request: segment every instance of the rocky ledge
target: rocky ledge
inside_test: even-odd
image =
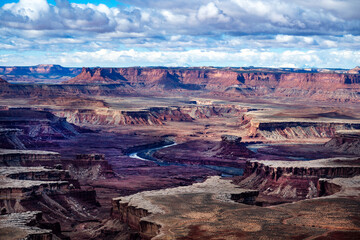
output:
[[[260,137],[267,140],[275,141],[279,141],[289,139],[293,140],[300,139],[303,141],[308,141],[312,139],[331,138],[337,135],[336,134],[337,130],[343,130],[360,129],[360,122],[357,120],[337,120],[332,119],[320,120],[315,121],[311,119],[297,119],[287,119],[286,121],[282,121],[270,119],[258,119],[250,121],[249,136],[252,137]]]
[[[0,149],[0,166],[26,166],[30,164],[31,163],[36,163],[38,164],[44,161],[50,161],[54,163],[55,162],[59,160],[60,160],[60,154],[56,152],[45,151],[33,150],[18,150],[4,149]]]
[[[202,183],[198,183],[191,186],[139,193],[131,196],[113,199],[114,209],[113,215],[137,228],[141,239],[167,240],[174,239],[219,239],[219,235],[223,239],[304,239],[308,238],[317,239],[358,239],[360,228],[358,223],[360,202],[357,198],[344,198],[344,194],[321,198],[317,198],[269,207],[260,207],[253,205],[240,204],[230,200],[232,194],[246,194],[251,198],[257,195],[257,191],[243,190],[233,185],[228,181],[213,177]],[[352,180],[338,178],[336,183],[342,185],[346,191],[346,186],[355,187],[359,180],[355,176]],[[346,211],[338,211],[342,208]]]
[[[127,223],[130,227],[138,231],[140,235],[143,239],[149,239],[158,235],[168,235],[168,233],[164,233],[167,224],[166,220],[158,220],[156,217],[160,215],[165,215],[169,210],[161,204],[158,204],[153,201],[159,198],[168,199],[176,199],[179,195],[200,196],[207,195],[211,198],[217,201],[234,203],[234,201],[249,204],[253,203],[259,191],[239,188],[228,180],[224,180],[217,176],[208,178],[204,183],[198,183],[188,186],[152,191],[147,191],[124,197],[114,198],[113,201],[113,216],[118,218],[123,222]],[[191,203],[196,207],[200,207],[201,203]]]
[[[332,158],[307,161],[279,161],[257,160],[251,160],[246,163],[246,167],[243,176],[235,179],[234,182],[240,187],[244,187],[258,190],[260,193],[258,198],[256,204],[262,206],[266,206],[288,202],[292,202],[306,199],[310,199],[318,197],[331,195],[340,191],[341,187],[330,180],[335,179],[353,178],[360,175],[360,158],[350,158]]]
[[[0,233],[1,239],[5,239],[10,240],[15,239],[44,240],[48,240],[53,239],[52,231],[48,229],[43,229],[38,227],[39,223],[42,219],[42,213],[38,211],[30,211],[26,212],[18,213],[13,213],[0,216]]]
[[[337,152],[345,153],[350,154],[360,155],[360,130],[339,130],[331,140],[323,145],[327,148],[333,149]]]
[[[29,198],[40,194],[45,191],[48,192],[55,191],[68,192],[69,185],[69,181],[61,181],[70,178],[68,172],[61,170],[53,169],[49,169],[42,167],[0,167],[0,200],[21,200]]]
[[[310,177],[313,176],[323,178],[346,177],[351,177],[356,175],[360,175],[360,158],[330,158],[326,159],[321,159],[309,161],[268,161],[250,160],[245,171],[245,174],[249,175],[255,172],[259,175],[266,176],[270,176],[274,179],[278,179],[283,175],[287,176],[291,175],[296,176],[306,176]]]

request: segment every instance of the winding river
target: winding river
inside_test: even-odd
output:
[[[143,149],[139,151],[131,153],[128,156],[131,158],[138,159],[144,161],[149,161],[157,163],[160,166],[168,166],[173,165],[191,167],[201,167],[214,170],[221,172],[221,175],[225,177],[238,176],[239,176],[243,175],[244,169],[231,167],[227,167],[211,165],[196,165],[184,164],[169,162],[165,162],[158,159],[153,156],[153,152],[154,153],[159,150],[177,145],[177,143],[173,142],[169,142],[171,143],[165,143],[162,147],[158,147]]]

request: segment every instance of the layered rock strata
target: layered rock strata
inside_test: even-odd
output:
[[[47,111],[40,111],[27,108],[9,108],[0,110],[0,128],[7,129],[7,131],[13,130],[14,131],[18,131],[15,138],[11,135],[5,133],[3,136],[8,143],[14,142],[13,146],[14,148],[35,147],[38,145],[42,145],[51,144],[52,140],[67,139],[78,135],[81,130],[80,128],[67,122],[65,118],[60,118]],[[21,141],[22,145],[17,141],[17,139]],[[6,147],[4,143],[4,147]]]
[[[74,124],[78,124],[82,125],[86,124],[99,125],[162,125],[169,121],[193,122],[196,119],[203,119],[218,116],[227,116],[225,115],[241,116],[242,113],[247,111],[247,109],[238,106],[230,105],[220,105],[200,106],[190,106],[192,105],[181,107],[153,107],[148,109],[133,111],[109,109],[108,108],[96,109],[78,109],[74,110],[70,109],[66,109],[53,111],[54,114],[62,118],[66,118],[67,121]]]
[[[328,142],[323,145],[327,148],[328,148],[332,149],[337,152],[340,152],[349,154],[360,155],[360,130],[340,130],[336,132],[334,137]]]
[[[340,187],[329,184],[323,179],[344,178],[350,178],[360,175],[360,158],[331,158],[329,159],[323,159],[307,161],[277,161],[255,160],[251,160],[246,163],[246,167],[244,172],[244,176],[235,181],[240,187],[248,187],[252,189],[258,189],[261,193],[261,197],[259,197],[259,205],[268,205],[314,198],[325,195],[329,195],[338,191]]]
[[[125,219],[140,231],[140,236],[144,239],[160,239],[164,240],[177,239],[219,239],[220,234],[223,239],[284,239],[309,238],[320,239],[324,237],[337,239],[345,236],[350,239],[356,239],[360,231],[357,219],[359,215],[358,208],[360,204],[358,197],[352,198],[344,198],[345,194],[322,198],[317,198],[269,207],[261,207],[236,203],[228,200],[232,191],[227,191],[229,184],[212,177],[209,181],[215,184],[209,184],[210,189],[199,183],[189,187],[147,192],[137,194],[126,197],[113,199],[114,209],[114,216]],[[225,199],[220,189],[225,189]],[[352,185],[343,183],[342,186]],[[355,184],[359,181],[353,180]],[[343,179],[333,179],[338,181]],[[342,209],[347,211],[338,211]]]
[[[52,162],[53,165],[57,163],[59,163],[60,158],[60,154],[56,152],[47,151],[31,150],[20,150],[4,149],[0,149],[0,166],[26,166],[41,165],[42,162]]]
[[[238,188],[228,180],[224,180],[219,177],[212,177],[201,183],[197,183],[189,186],[166,189],[162,190],[141,192],[133,195],[113,199],[113,216],[120,219],[134,229],[138,231],[143,239],[149,239],[158,235],[168,234],[163,232],[162,226],[166,225],[166,222],[151,220],[151,216],[164,215],[167,210],[158,206],[152,202],[153,200],[160,196],[168,198],[175,197],[179,194],[200,195],[208,195],[220,201],[229,202],[238,201],[236,202],[253,203],[255,198],[258,194],[258,191],[243,189]]]
[[[22,130],[14,128],[0,128],[0,148],[13,149],[27,149],[18,137],[18,135],[22,133]]]
[[[39,228],[40,223],[42,219],[42,213],[38,211],[27,211],[29,212],[17,213],[13,213],[0,216],[0,235],[2,239],[13,240],[18,239],[41,240],[49,240],[53,239],[52,230],[48,229]]]
[[[81,84],[100,83],[104,84],[127,82],[125,83],[151,85],[155,84],[164,85],[169,88],[189,88],[193,85],[199,86],[204,86],[210,89],[216,89],[229,87],[235,85],[244,84],[250,86],[263,86],[273,88],[277,87],[288,88],[314,88],[317,84],[330,90],[348,86],[347,85],[360,83],[360,76],[356,74],[322,73],[300,73],[272,72],[245,72],[235,69],[220,69],[180,68],[87,68],[83,68],[81,73],[74,78],[66,82],[68,84]]]
[[[327,138],[331,138],[335,136],[336,131],[343,130],[360,129],[360,124],[357,120],[351,121],[336,121],[332,120],[322,121],[300,120],[287,121],[261,120],[255,120],[255,119],[251,121],[251,125],[249,129],[249,136],[254,137],[262,137],[268,140],[279,141],[277,140],[296,139],[306,139]]]
[[[287,176],[291,175],[296,176],[313,176],[323,178],[346,177],[351,177],[356,175],[360,175],[360,158],[330,158],[328,159],[321,159],[309,161],[271,161],[251,160],[249,161],[245,170],[245,174],[249,175],[255,172],[258,175],[271,177],[273,179],[278,179],[283,175]]]
[[[0,167],[0,192],[1,200],[22,200],[30,198],[35,196],[40,195],[44,192],[54,192],[59,191],[65,193],[69,191],[69,182],[64,180],[70,179],[69,174],[63,170],[52,169],[48,169],[43,167]]]

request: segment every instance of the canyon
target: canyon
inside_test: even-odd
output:
[[[0,236],[6,239],[264,239],[358,239],[360,232],[360,150],[360,108],[360,75],[357,67],[351,70],[311,69],[231,68],[196,67],[192,68],[142,67],[118,68],[66,68],[56,65],[40,65],[33,67],[0,67]]]

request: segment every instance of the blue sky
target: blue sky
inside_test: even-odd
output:
[[[2,0],[0,4],[0,65],[33,65],[45,63],[79,67],[88,66],[120,67],[125,66],[225,66],[302,67],[352,68],[360,64],[360,5],[357,0],[219,0],[121,0],[96,1],[74,0],[22,0],[18,1]]]

